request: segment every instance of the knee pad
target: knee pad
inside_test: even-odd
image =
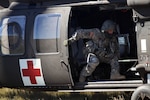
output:
[[[95,54],[90,53],[88,56],[87,62],[90,67],[95,69],[99,64],[99,60]]]

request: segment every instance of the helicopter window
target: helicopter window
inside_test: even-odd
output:
[[[0,47],[1,53],[1,54],[5,55],[12,54],[20,54],[24,53],[24,34],[25,20],[25,16],[11,16],[13,17],[5,18],[1,21],[0,30],[0,43],[1,49]]]
[[[34,36],[33,36],[36,42],[36,52],[39,53],[45,53],[58,52],[58,40],[60,36],[60,20],[59,20],[61,16],[60,14],[42,14],[38,15],[35,19],[34,28]]]

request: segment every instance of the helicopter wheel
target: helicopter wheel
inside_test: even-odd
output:
[[[133,93],[131,97],[131,100],[150,100],[150,85],[146,84],[145,85],[138,87]]]

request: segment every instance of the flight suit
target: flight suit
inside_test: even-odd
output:
[[[120,75],[119,72],[119,66],[118,59],[119,53],[118,44],[116,38],[117,37],[113,34],[111,35],[104,32],[101,32],[98,28],[94,28],[92,29],[78,29],[75,33],[69,40],[71,42],[78,41],[76,40],[83,39],[88,39],[90,40],[86,42],[86,45],[84,49],[83,50],[83,54],[84,52],[86,59],[87,57],[87,64],[82,70],[80,74],[79,82],[84,82],[87,76],[90,76],[92,73],[96,68],[99,64],[100,63],[105,62],[103,63],[107,63],[111,65],[111,74],[110,78],[113,79],[124,79],[124,76]]]

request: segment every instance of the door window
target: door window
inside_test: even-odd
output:
[[[47,53],[58,52],[58,43],[60,36],[60,19],[61,15],[59,14],[39,14],[41,15],[37,15],[36,19],[35,17],[34,30],[34,34],[33,38],[35,39],[36,43],[36,52],[39,53]]]

